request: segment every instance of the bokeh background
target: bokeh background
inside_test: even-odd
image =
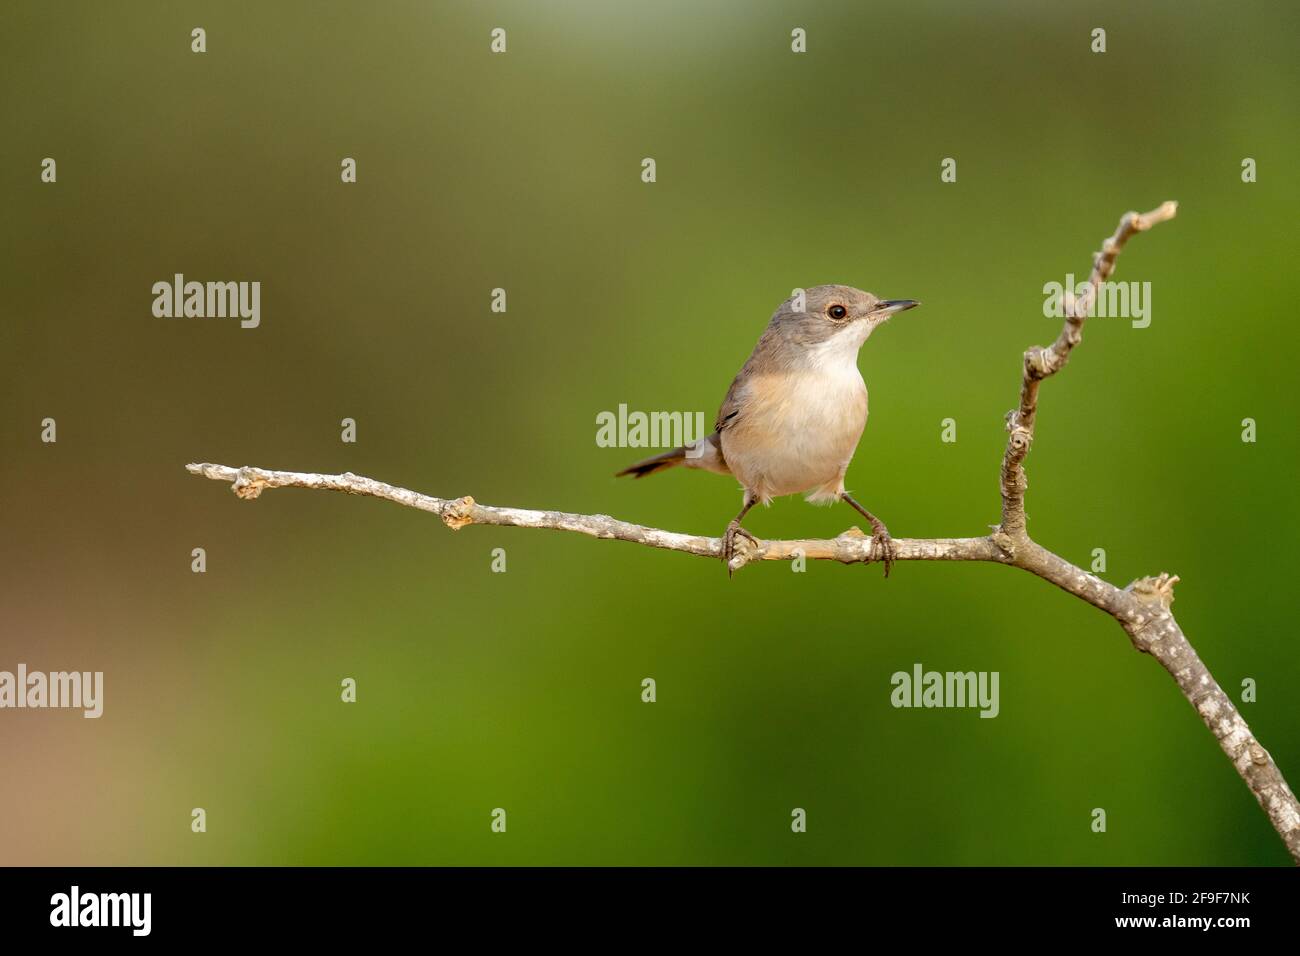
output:
[[[1042,313],[1042,284],[1082,274],[1123,211],[1180,199],[1178,220],[1132,242],[1115,278],[1153,283],[1151,327],[1097,319],[1067,371],[1047,385],[1029,471],[1031,532],[1080,564],[1105,547],[1110,581],[1177,571],[1179,621],[1229,694],[1253,677],[1260,698],[1242,712],[1294,783],[1300,775],[1295,568],[1294,265],[1298,252],[1296,5],[1290,3],[846,3],[7,3],[0,8],[3,321],[0,325],[0,668],[104,670],[105,714],[0,711],[0,863],[44,864],[1288,864],[1266,818],[1167,675],[1104,616],[1037,579],[999,566],[902,564],[887,583],[877,568],[764,564],[735,576],[700,558],[556,533],[475,527],[451,534],[435,518],[374,500],[286,489],[249,504],[183,470],[190,460],[366,474],[423,491],[505,505],[603,513],[676,530],[717,534],[739,505],[734,481],[679,471],[634,484],[611,474],[645,452],[596,447],[595,415],[618,408],[713,411],[773,309],[794,287],[838,281],[926,303],[883,328],[862,351],[873,411],[848,484],[899,536],[979,535],[998,518],[997,471],[1022,350],[1057,333]],[[1000,671],[1001,716],[891,708],[889,676],[920,661],[927,669]],[[151,316],[151,285],[173,276],[262,282],[262,327]],[[857,516],[794,499],[755,513],[746,525],[761,536],[835,536]],[[508,54],[489,53],[489,30],[508,30]],[[508,809],[508,834],[489,832],[492,808]],[[342,157],[358,159],[358,183],[340,183]],[[358,703],[339,702],[341,678],[358,680]],[[808,810],[808,833],[790,833],[791,808]],[[941,158],[958,159],[958,182],[940,183]],[[807,29],[809,53],[789,52],[793,27]],[[207,809],[208,833],[190,832],[191,807]],[[38,180],[45,156],[57,158],[58,184]],[[357,419],[358,443],[340,442],[342,417]],[[496,286],[508,289],[508,313],[488,311]],[[189,52],[193,27],[206,28],[208,53]],[[642,678],[658,680],[658,703],[640,702]],[[57,419],[58,444],[40,443],[44,417]],[[1242,184],[1242,158],[1258,160],[1259,182]],[[1258,443],[1241,442],[1242,418],[1258,420]],[[1109,31],[1105,55],[1089,52],[1096,26]],[[658,182],[640,182],[644,156],[657,159]],[[207,549],[207,573],[190,572],[193,547]],[[1107,810],[1108,832],[1090,831],[1092,808]],[[958,441],[939,441],[946,417],[957,419]]]

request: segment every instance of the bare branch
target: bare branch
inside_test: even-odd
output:
[[[670,532],[622,521],[606,515],[589,515],[486,506],[467,496],[454,499],[436,498],[354,474],[331,475],[275,471],[249,467],[238,468],[207,463],[186,465],[191,474],[232,483],[232,490],[243,499],[257,498],[264,489],[290,487],[331,490],[381,498],[438,515],[453,531],[470,524],[540,528],[574,532],[598,538],[622,540],[658,548],[720,559],[723,547],[719,538]],[[755,560],[829,560],[844,563],[869,563],[876,560],[870,538],[854,527],[834,539],[782,540],[760,540],[756,548],[744,542],[744,555],[736,567]],[[894,539],[897,561],[942,560],[1008,562],[1005,552],[988,536],[979,538],[939,539]]]
[[[1300,805],[1268,752],[1252,737],[1249,727],[1189,643],[1170,610],[1176,578],[1167,574],[1140,579],[1122,590],[1054,554],[1032,540],[1025,528],[1023,463],[1033,439],[1040,381],[1060,371],[1081,339],[1082,326],[1102,283],[1112,274],[1118,254],[1130,237],[1176,215],[1177,204],[1169,202],[1146,214],[1127,213],[1096,255],[1085,294],[1067,302],[1065,326],[1053,345],[1025,352],[1019,407],[1008,415],[1009,440],[1001,467],[1002,523],[986,538],[894,539],[895,561],[981,561],[1011,565],[1033,573],[1108,614],[1121,624],[1136,649],[1154,657],[1172,676],[1256,798],[1295,861],[1300,864]],[[722,540],[645,527],[606,516],[485,506],[469,498],[436,498],[354,474],[328,475],[209,464],[188,464],[189,473],[229,483],[240,498],[255,499],[266,488],[303,487],[376,497],[437,515],[452,530],[475,524],[552,529],[629,542],[716,559],[722,557]],[[752,561],[806,559],[865,564],[879,559],[871,539],[855,527],[833,539],[743,541],[732,570]]]
[[[1001,471],[1002,496],[1003,500],[1001,531],[1016,536],[1025,531],[1024,494],[1028,484],[1021,465],[1033,441],[1037,407],[1039,383],[1064,367],[1073,349],[1081,340],[1084,321],[1091,311],[1101,284],[1113,273],[1119,253],[1132,236],[1177,216],[1177,202],[1167,201],[1156,209],[1144,214],[1129,212],[1122,217],[1114,234],[1104,240],[1100,251],[1094,254],[1093,265],[1084,294],[1076,299],[1071,289],[1065,292],[1065,322],[1056,340],[1048,347],[1032,347],[1024,353],[1020,406],[1007,415],[1007,428],[1010,433]]]

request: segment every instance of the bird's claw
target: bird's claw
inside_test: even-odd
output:
[[[733,574],[732,560],[741,551],[737,547],[737,538],[745,538],[754,548],[758,548],[758,540],[740,525],[739,520],[733,520],[727,527],[722,539],[722,559],[727,568],[729,577]]]
[[[871,552],[873,560],[881,561],[884,565],[884,576],[888,579],[893,562],[896,560],[897,554],[895,546],[887,528],[881,522],[873,527],[873,534],[871,540],[872,551]]]

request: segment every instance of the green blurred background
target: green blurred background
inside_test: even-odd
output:
[[[1179,621],[1230,696],[1253,677],[1260,694],[1243,714],[1294,783],[1300,774],[1295,576],[1293,263],[1298,252],[1296,5],[1287,3],[806,3],[5,3],[0,13],[0,172],[4,185],[0,668],[104,670],[106,714],[96,722],[65,711],[0,713],[0,862],[33,864],[1287,864],[1287,855],[1249,793],[1167,675],[1104,616],[1037,579],[996,565],[901,564],[887,583],[877,567],[759,565],[729,580],[717,562],[570,535],[477,526],[452,534],[433,517],[372,500],[286,489],[249,504],[182,470],[189,460],[365,474],[441,496],[471,494],[482,503],[606,513],[669,529],[717,535],[740,503],[733,480],[677,471],[636,484],[611,474],[646,452],[596,447],[595,414],[618,408],[713,411],[773,309],[794,287],[837,281],[926,303],[882,329],[862,351],[873,411],[848,484],[900,536],[980,535],[998,518],[997,469],[1023,348],[1055,336],[1041,286],[1078,274],[1123,211],[1180,199],[1178,220],[1132,242],[1115,278],[1153,283],[1152,326],[1096,319],[1068,371],[1045,386],[1028,496],[1034,536],[1076,563],[1105,547],[1114,584],[1166,569],[1180,574]],[[1000,671],[1002,714],[891,708],[889,676],[918,661],[928,669]],[[151,285],[178,272],[195,279],[262,281],[262,324],[153,318]],[[746,522],[759,536],[835,536],[857,516],[786,498]],[[358,159],[357,184],[339,182],[342,157]],[[190,833],[190,808],[207,809],[208,833]],[[492,808],[508,809],[508,833],[489,832]],[[791,808],[808,810],[808,833],[790,833]],[[958,159],[958,182],[940,183],[941,158]],[[793,27],[807,29],[809,53],[789,52]],[[58,184],[38,181],[45,156],[58,160]],[[1258,160],[1259,183],[1241,183],[1242,157]],[[508,54],[487,50],[496,26],[508,30]],[[358,443],[340,442],[341,418],[357,419]],[[509,290],[505,316],[488,310],[496,286]],[[58,444],[39,441],[44,417],[58,420]],[[190,572],[193,547],[207,548],[208,573]],[[658,680],[658,703],[640,702],[642,678]],[[356,705],[338,701],[346,676],[360,685]],[[208,53],[189,52],[194,26],[206,28]],[[1089,52],[1096,26],[1108,30],[1108,53]],[[639,181],[644,156],[657,159],[658,182]],[[1091,808],[1107,810],[1108,833],[1091,832]],[[1258,420],[1258,443],[1239,439],[1246,416]],[[508,573],[489,570],[496,547],[507,549]]]

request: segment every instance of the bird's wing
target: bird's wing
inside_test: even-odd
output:
[[[775,317],[760,337],[752,353],[733,380],[720,408],[715,423],[715,431],[722,433],[726,428],[734,427],[740,422],[739,416],[746,397],[744,393],[752,377],[754,368],[761,364],[761,360],[771,356],[773,350],[780,342]]]
[[[718,412],[715,422],[715,432],[721,432],[735,422],[740,412],[741,404],[739,397],[740,385],[743,375],[738,375],[733,381],[726,395]]]

